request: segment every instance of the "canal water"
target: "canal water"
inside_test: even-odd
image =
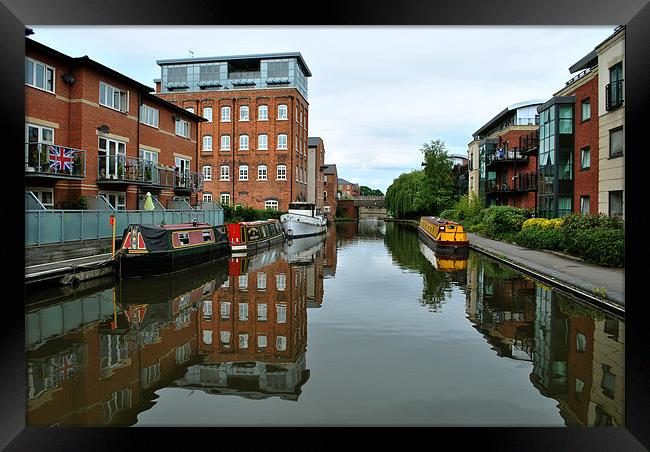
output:
[[[624,425],[624,321],[580,303],[473,251],[466,260],[449,260],[436,255],[418,240],[417,230],[411,226],[370,220],[329,226],[326,238],[298,239],[252,256],[236,257],[171,278],[158,278],[145,281],[95,281],[91,285],[29,293],[26,320],[27,385],[26,425],[240,426],[329,425],[517,426],[565,426]]]

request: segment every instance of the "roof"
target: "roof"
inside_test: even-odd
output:
[[[317,147],[319,143],[323,141],[320,137],[308,137],[308,147]]]
[[[344,184],[357,185],[359,185],[354,183],[341,178],[338,178],[338,183],[340,184]]]
[[[143,93],[143,98],[150,100],[166,107],[176,112],[184,115],[199,122],[203,122],[208,121],[203,117],[191,112],[183,108],[156,95],[148,93]]]
[[[504,117],[510,112],[518,109],[519,108],[543,104],[545,101],[542,99],[534,99],[513,104],[507,107],[486,123],[482,127],[476,131],[473,135],[478,135],[488,129]]]
[[[574,73],[581,70],[592,67],[596,63],[598,59],[596,50],[593,50],[586,55],[577,62],[572,65],[569,69],[570,73]]]
[[[300,52],[285,52],[283,53],[266,53],[242,55],[223,56],[203,57],[182,58],[176,59],[168,59],[156,60],[157,65],[182,64],[229,61],[252,59],[267,59],[290,58],[297,58],[305,73],[309,77],[312,75],[303,58]]]
[[[325,175],[326,174],[336,174],[337,170],[336,168],[336,164],[326,164],[321,167],[323,170]]]

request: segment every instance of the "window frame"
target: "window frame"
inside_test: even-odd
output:
[[[250,109],[248,105],[241,105],[239,109],[239,121],[242,122],[249,122],[250,120]],[[245,111],[245,116],[244,114]]]
[[[238,150],[250,150],[250,142],[248,134],[240,134],[239,137],[239,145]],[[245,143],[242,142],[245,141]]]
[[[203,118],[206,119],[207,122],[212,122],[213,120],[213,107],[209,106],[211,107],[204,107],[203,110]],[[206,111],[209,111],[210,112],[209,116],[210,117],[206,116]]]
[[[278,105],[277,114],[277,120],[288,120],[288,106],[285,104],[280,104]],[[284,115],[281,114],[281,110],[284,110]]]
[[[271,199],[269,200],[265,200],[265,210],[279,210],[279,204],[278,200],[275,200]]]
[[[278,164],[276,168],[276,180],[279,181],[286,181],[287,179],[287,166],[284,164]],[[282,177],[280,177],[280,169],[283,168],[284,170],[284,176]]]
[[[28,83],[26,79],[25,82],[26,85],[52,94],[56,94],[56,68],[47,64],[27,56],[26,55],[25,60],[32,63],[32,83]],[[44,84],[42,88],[36,84],[36,65],[40,65],[44,67],[43,72],[43,82]],[[52,90],[49,90],[46,88],[47,84],[47,73],[48,69],[52,71]],[[27,77],[27,70],[24,76]]]
[[[249,180],[248,175],[249,173],[248,168],[249,170],[248,165],[239,165],[238,170],[238,181],[247,181]],[[245,178],[242,178],[242,175],[245,175]],[[242,172],[242,170],[245,170],[245,173]]]
[[[231,111],[230,106],[222,106],[220,109],[221,114],[220,115],[220,122],[231,122]],[[227,115],[224,115],[225,112],[227,112]],[[226,118],[224,117],[227,116]]]
[[[202,143],[202,151],[213,151],[213,139],[212,135],[208,134],[207,134],[203,136]],[[209,146],[206,146],[206,139],[209,139]]]
[[[229,169],[230,169],[229,165],[221,165],[220,168],[220,176],[219,180],[222,181],[230,181],[230,173]],[[224,167],[227,171],[225,173],[226,173],[226,177],[224,177],[224,171]]]
[[[624,217],[624,190],[613,190],[608,192],[608,214],[611,218],[612,216],[612,195],[616,193],[620,193],[621,199],[620,198],[621,210],[620,217]]]
[[[221,135],[220,140],[220,151],[230,151],[231,149],[231,138],[229,134],[224,134],[226,135]],[[227,143],[227,147],[224,147],[224,139],[226,139]]]
[[[143,103],[140,107],[140,123],[158,129],[159,127],[159,110]],[[153,123],[147,122],[149,112],[152,112]]]
[[[212,181],[212,166],[210,165],[203,165],[202,168],[202,172],[204,177],[204,181]],[[206,169],[210,170],[206,173]]]
[[[268,179],[268,166],[265,164],[260,164],[262,165],[258,165],[258,169],[257,180],[260,181],[267,181]],[[264,170],[263,177],[261,177],[261,171]]]
[[[580,113],[581,117],[581,123],[588,122],[591,118],[591,112],[590,97],[586,97],[588,98],[582,100],[580,106],[581,104],[581,109]],[[584,106],[588,104],[589,113],[586,119],[585,120],[584,113]]]
[[[590,213],[590,195],[582,195],[579,197],[580,205],[580,213],[583,215],[589,215]],[[585,213],[583,208],[583,204],[586,200],[587,212]]]
[[[257,149],[260,150],[268,150],[268,135],[266,134],[259,134],[258,137],[258,142]],[[260,140],[263,136],[265,140],[263,144],[260,142]]]
[[[580,169],[581,171],[590,169],[590,163],[591,157],[590,150],[590,146],[586,146],[580,149]],[[584,154],[585,150],[588,154],[589,158],[589,163],[586,167],[584,164]]]
[[[260,121],[268,121],[268,105],[261,105],[259,106],[258,107],[258,116],[257,120]],[[261,114],[262,108],[265,113],[263,117]]]
[[[624,150],[625,146],[623,125],[609,130],[609,158],[616,158],[624,156]],[[613,134],[620,131],[621,135],[621,140],[622,150],[614,154],[612,152],[612,138]]]
[[[175,122],[175,135],[178,136],[185,138],[190,139],[190,122],[179,118]],[[180,132],[182,132],[183,133],[179,133],[179,126],[180,128]],[[182,134],[186,132],[188,134]]]
[[[219,198],[220,202],[219,203],[223,205],[230,205],[231,202],[230,197],[230,193],[220,193],[220,197]],[[224,200],[225,198],[225,202]]]
[[[277,135],[277,141],[276,150],[288,150],[288,138],[287,134],[282,133]],[[281,143],[281,137],[284,137],[284,146],[282,147],[280,147]]]
[[[99,83],[99,105],[103,106],[110,109],[123,113],[129,113],[129,90],[124,91],[110,84],[100,80]],[[113,90],[111,98],[111,104],[103,103],[107,98],[108,96],[108,88]],[[115,108],[115,92],[119,92],[119,101],[120,103],[119,108]],[[123,93],[125,97],[126,110],[122,108],[122,97]],[[104,98],[103,100],[101,94],[102,92],[102,84],[104,87]]]

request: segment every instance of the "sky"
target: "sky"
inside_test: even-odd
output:
[[[423,143],[438,139],[444,141],[450,154],[467,155],[467,146],[476,130],[509,105],[531,99],[549,99],[573,76],[567,69],[613,33],[613,26],[550,27],[454,27],[450,26],[404,27],[299,27],[295,26],[239,27],[180,27],[30,26],[35,33],[31,38],[72,57],[87,56],[148,86],[154,87],[153,79],[160,77],[159,59],[188,58],[193,51],[194,57],[286,52],[300,52],[313,75],[308,80],[309,137],[318,136],[324,140],[327,164],[337,164],[338,177],[384,191],[402,173],[421,168]]]

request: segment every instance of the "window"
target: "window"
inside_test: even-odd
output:
[[[259,348],[263,348],[267,347],[267,336],[263,335],[259,336],[258,335],[257,342]]]
[[[54,129],[37,125],[29,124],[27,122],[25,132],[25,161],[29,167],[40,171],[44,164],[46,165],[50,162],[43,162],[42,160],[47,159],[43,148],[39,148],[38,143],[43,143],[54,144]]]
[[[99,176],[100,179],[122,179],[124,176],[124,166],[126,154],[126,143],[102,137],[99,137],[98,142]]]
[[[231,334],[230,331],[220,331],[220,339],[222,343],[229,343]]]
[[[204,344],[208,345],[212,344],[212,335],[213,331],[209,330],[203,330],[203,340]]]
[[[260,321],[267,321],[267,304],[258,304],[257,307],[257,320]]]
[[[52,67],[31,59],[27,58],[25,60],[25,84],[54,93],[55,75],[55,69]]]
[[[220,196],[220,204],[225,205],[230,205],[230,194],[228,193],[221,193]]]
[[[277,119],[280,120],[285,120],[289,119],[287,117],[288,112],[287,111],[287,105],[278,105],[278,115]]]
[[[265,165],[262,165],[258,166],[258,180],[267,180],[267,166]]]
[[[288,149],[287,144],[287,135],[285,134],[279,134],[278,137],[278,144],[277,149],[280,150],[286,150]]]
[[[239,307],[238,313],[238,317],[240,321],[247,321],[248,319],[248,303],[238,303],[238,309]]]
[[[248,284],[248,276],[247,274],[245,275],[240,275],[239,278],[239,289],[242,290],[247,290]]]
[[[239,138],[239,149],[242,150],[249,150],[249,139],[248,135],[240,135]]]
[[[203,196],[203,202],[212,202],[212,194],[210,193],[204,193]]]
[[[602,363],[603,378],[602,376],[601,385],[602,393],[611,399],[614,399],[615,393],[615,386],[616,376],[611,371],[611,367]]]
[[[268,119],[268,106],[264,105],[262,105],[258,107],[258,120],[263,121],[269,120]]]
[[[181,245],[189,245],[190,241],[189,237],[189,233],[183,232],[179,232],[181,233],[178,233],[179,240]]]
[[[228,135],[222,135],[221,137],[221,141],[220,150],[230,150],[230,136]]]
[[[282,273],[280,273],[276,275],[276,287],[278,291],[285,291],[286,287],[286,274]]]
[[[277,180],[287,180],[286,167],[286,165],[278,165],[277,168]]]
[[[268,136],[265,134],[262,134],[258,135],[258,150],[268,150]]]
[[[616,216],[623,216],[623,191],[609,191],[609,216],[613,217]]]
[[[188,173],[190,170],[190,160],[185,158],[179,157],[175,157],[175,165],[177,172],[182,173]]]
[[[27,192],[31,191],[39,200],[43,205],[44,207],[49,208],[54,208],[53,192],[53,188],[26,188],[25,191]]]
[[[100,192],[99,195],[103,195],[108,201],[112,206],[118,210],[126,210],[126,192]]]
[[[262,290],[266,290],[266,273],[264,272],[258,272],[257,275],[257,289]]]
[[[586,99],[581,102],[581,121],[583,122],[589,120],[591,115],[590,110],[590,99]]]
[[[584,386],[584,382],[578,378],[575,378],[575,396],[578,400],[582,400],[582,393]]]
[[[175,125],[176,135],[182,136],[183,137],[188,138],[190,137],[190,133],[189,129],[190,125],[189,122],[185,121],[186,120],[177,119]]]
[[[211,320],[212,318],[212,300],[205,300],[203,304],[203,318],[207,320]]]
[[[247,106],[241,106],[240,109],[240,115],[239,117],[240,121],[249,121],[249,107]]]
[[[222,107],[221,110],[221,121],[224,122],[230,122],[230,107]]]
[[[576,351],[579,352],[585,352],[586,350],[586,336],[580,332],[576,332]]]
[[[284,304],[279,304],[277,305],[276,306],[276,312],[277,316],[276,319],[277,323],[286,323],[286,305]]]
[[[212,136],[210,135],[205,135],[203,138],[203,150],[206,151],[211,151],[212,149]]]
[[[205,107],[203,110],[203,116],[208,122],[212,122],[212,111],[213,113],[212,107]]]
[[[100,85],[99,104],[122,112],[128,112],[128,92],[120,90],[112,86],[100,81]]]
[[[580,211],[582,215],[589,215],[590,213],[590,196],[580,196]]]
[[[248,334],[239,334],[239,348],[245,349],[248,348]]]
[[[278,210],[278,201],[276,200],[268,200],[266,201],[265,202],[265,209],[268,210]]]
[[[220,180],[222,181],[226,181],[230,180],[229,170],[229,166],[225,165],[222,165],[220,168]]]
[[[205,181],[212,181],[212,169],[210,165],[206,165],[202,167],[204,178]]]
[[[276,339],[276,349],[279,351],[285,351],[286,349],[286,337],[284,336],[277,336]]]
[[[246,165],[240,165],[239,168],[239,180],[242,181],[247,181],[248,179],[248,166]]]
[[[140,122],[144,124],[152,126],[157,128],[159,125],[159,110],[153,108],[143,104],[140,108]]]
[[[298,122],[298,107],[296,104],[295,109],[295,120],[297,124]]]
[[[296,182],[299,182],[300,181],[299,177],[298,166],[295,167]]]
[[[623,156],[624,152],[623,130],[624,129],[621,127],[609,131],[610,138],[609,136],[610,152],[610,157],[616,157]]]
[[[590,167],[590,147],[588,146],[586,147],[581,149],[581,169],[589,169]]]

